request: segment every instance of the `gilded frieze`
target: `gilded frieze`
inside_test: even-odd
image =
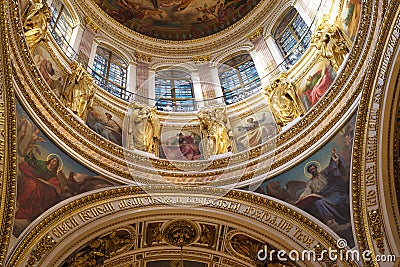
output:
[[[378,172],[382,167],[386,174],[388,165],[384,163],[387,159],[379,157],[381,154],[390,153],[383,150],[380,142],[386,139],[387,134],[380,125],[386,120],[390,120],[390,117],[384,118],[386,105],[393,105],[393,103],[384,103],[387,87],[395,91],[394,87],[388,87],[391,81],[392,69],[396,61],[396,52],[399,48],[399,44],[397,36],[400,29],[400,18],[394,10],[398,10],[398,1],[390,3],[381,28],[381,34],[384,38],[379,39],[368,70],[363,87],[370,90],[364,90],[361,98],[360,107],[359,118],[357,122],[357,133],[355,141],[355,154],[353,160],[352,178],[353,202],[353,209],[357,212],[353,213],[358,242],[359,250],[370,250],[372,258],[384,254],[392,253],[391,237],[387,236],[388,231],[385,220],[387,220],[382,212],[386,207],[382,206],[382,186],[389,177],[383,176]],[[377,262],[363,260],[365,266],[378,266]],[[390,91],[389,96],[394,93]]]
[[[157,212],[152,215],[147,215],[147,220],[151,220],[149,216],[157,216],[161,218],[175,214],[183,218],[191,213],[186,214],[184,209],[196,205],[200,205],[201,209],[222,213],[226,216],[237,216],[245,218],[246,224],[237,224],[247,236],[251,231],[251,238],[262,243],[267,239],[273,242],[277,237],[277,242],[287,239],[292,241],[284,244],[274,243],[279,247],[289,249],[288,244],[296,244],[297,248],[311,248],[320,243],[325,247],[336,247],[336,240],[319,225],[314,223],[302,214],[269,199],[239,191],[229,191],[213,188],[204,188],[200,190],[192,187],[155,186],[142,188],[134,187],[116,188],[86,196],[75,200],[48,215],[45,220],[39,222],[21,242],[19,247],[12,254],[9,263],[18,265],[27,260],[26,256],[31,254],[35,248],[35,238],[41,238],[48,235],[52,237],[57,244],[64,244],[63,250],[75,248],[71,253],[96,236],[105,237],[108,232],[104,227],[110,227],[106,221],[113,220],[114,224],[128,223],[132,224],[134,220],[141,220],[140,211],[147,207],[165,207],[172,204],[170,213]],[[50,263],[56,260],[60,260],[67,255],[61,251],[57,252],[50,248],[42,256],[42,262]],[[61,235],[57,231],[59,223],[68,219],[77,221],[76,226]],[[212,213],[199,215],[203,220],[221,221],[220,214],[216,217]],[[70,239],[74,234],[85,233],[82,239]],[[235,245],[233,249],[238,253],[246,252]],[[93,229],[94,221],[98,225],[103,225],[102,229]],[[222,192],[228,193],[223,197],[214,197]],[[343,266],[351,266],[351,262],[342,262]],[[161,234],[168,227],[161,226]],[[258,225],[258,230],[252,228],[252,224]],[[148,195],[143,189],[152,193]],[[237,222],[231,221],[233,227]],[[129,216],[133,212],[136,216]],[[300,227],[305,224],[306,228]],[[52,254],[51,258],[46,256]],[[174,250],[179,251],[179,247]]]

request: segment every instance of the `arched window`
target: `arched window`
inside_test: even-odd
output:
[[[60,0],[53,0],[50,7],[52,13],[52,17],[48,27],[53,37],[62,50],[65,52],[68,57],[73,57],[73,51],[69,44],[70,44],[71,39],[74,26],[71,14],[65,6]]]
[[[231,104],[239,101],[246,98],[254,93],[259,91],[261,86],[261,82],[253,61],[249,54],[243,54],[234,57],[225,62],[219,69],[219,75],[220,81],[224,96],[226,104]]]
[[[105,48],[99,46],[97,49],[92,70],[93,70],[92,75],[94,76],[96,84],[103,88],[107,91],[116,96],[127,100],[128,96],[126,91],[127,69],[128,64],[120,57],[111,51]]]
[[[287,60],[290,65],[293,65],[301,56],[308,47],[311,40],[311,31],[303,19],[299,14],[296,9],[292,8],[283,18],[278,25],[275,30],[273,36],[279,48],[283,55]]]
[[[180,70],[172,69],[164,70],[156,72],[155,83],[155,96],[157,100],[156,105],[157,109],[167,111],[191,111],[195,110],[195,106],[193,86],[190,74],[184,71]]]

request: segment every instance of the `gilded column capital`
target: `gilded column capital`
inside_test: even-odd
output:
[[[262,35],[263,29],[264,28],[260,27],[258,28],[249,35],[248,34],[247,39],[251,42],[252,42],[257,38]]]
[[[139,60],[143,61],[148,63],[152,61],[152,57],[149,55],[136,51],[135,53],[135,57]]]
[[[206,54],[208,55],[194,56],[192,57],[192,61],[193,61],[197,64],[206,63],[204,62],[209,62],[211,58],[210,54]]]
[[[93,30],[93,32],[97,33],[98,32],[100,28],[88,17],[86,17],[85,20],[86,25]]]

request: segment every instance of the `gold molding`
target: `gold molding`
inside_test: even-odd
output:
[[[211,55],[209,54],[205,55],[195,56],[192,57],[192,61],[196,63],[197,64],[205,63],[210,61],[211,59]]]
[[[135,54],[134,54],[137,59],[142,61],[148,63],[152,61],[152,56],[146,54],[138,51],[135,51]]]
[[[100,29],[99,25],[98,27],[97,24],[88,16],[86,16],[85,19],[86,26],[87,26],[92,30],[93,30],[94,33],[98,33],[98,32]]]
[[[251,42],[252,42],[257,38],[262,35],[263,31],[263,29],[264,28],[260,27],[258,29],[254,31],[249,35],[248,34],[247,39]]]
[[[283,236],[291,241],[285,244],[295,243],[300,247],[312,249],[316,243],[320,243],[325,247],[336,247],[336,239],[307,216],[271,199],[246,192],[234,190],[228,190],[211,187],[207,188],[175,186],[148,186],[144,187],[124,187],[105,190],[81,197],[72,201],[56,210],[35,226],[20,242],[19,246],[10,257],[9,263],[13,266],[21,266],[35,247],[36,241],[48,235],[52,236],[57,243],[61,244],[66,238],[79,230],[84,232],[87,227],[91,227],[93,222],[99,222],[101,218],[105,218],[112,215],[114,223],[120,223],[114,219],[127,211],[134,212],[143,210],[147,207],[154,209],[158,207],[163,208],[169,205],[175,206],[175,212],[181,212],[179,208],[190,209],[199,204],[204,211],[208,209],[223,212],[232,216],[243,216],[244,221],[251,221],[264,229],[264,227],[275,229],[277,238]],[[69,230],[66,236],[54,236],[52,230],[68,218],[75,218],[79,222],[76,227]],[[110,208],[94,217],[85,215],[95,207],[106,207]],[[292,234],[297,231],[301,231],[304,235],[308,235],[311,239],[306,241]],[[344,266],[352,266],[352,262],[341,261]],[[47,254],[55,256],[52,251],[46,251]],[[301,225],[308,225],[303,229]],[[129,216],[121,219],[126,220]],[[204,214],[200,216],[208,216]]]

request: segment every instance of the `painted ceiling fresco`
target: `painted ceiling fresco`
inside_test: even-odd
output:
[[[120,23],[137,32],[155,38],[169,40],[188,40],[195,39],[211,35],[223,30],[238,21],[251,11],[261,0],[94,0],[98,6],[109,15]]]

